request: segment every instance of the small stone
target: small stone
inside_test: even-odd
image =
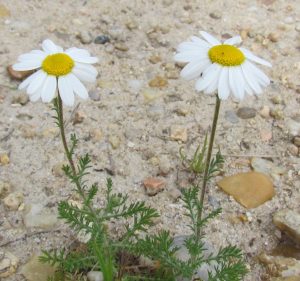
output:
[[[109,142],[114,150],[115,149],[116,149],[120,146],[121,142],[121,141],[119,137],[115,135],[111,135],[109,138]]]
[[[143,95],[146,103],[149,103],[161,97],[162,95],[162,93],[151,89],[146,89],[148,90],[143,91]]]
[[[88,281],[104,281],[103,273],[100,271],[91,271],[87,273],[87,275]]]
[[[85,113],[80,111],[76,111],[73,119],[73,125],[79,124],[83,122],[86,117]]]
[[[277,33],[271,33],[268,35],[268,38],[271,42],[276,43],[274,42],[278,42],[279,38],[279,34]]]
[[[47,128],[41,132],[40,137],[49,138],[57,136],[59,133],[59,129],[57,127],[53,127],[51,128]]]
[[[295,138],[294,136],[293,143],[298,147],[300,147],[300,136],[296,136]]]
[[[297,23],[295,27],[295,30],[299,32],[300,32],[300,23]]]
[[[233,111],[226,111],[225,114],[225,119],[231,123],[234,124],[238,123],[239,121],[237,114]]]
[[[157,76],[155,77],[151,80],[150,80],[148,84],[149,84],[150,87],[155,88],[162,88],[167,86],[168,85],[168,81],[164,78],[160,76]]]
[[[91,90],[90,92],[89,90],[89,94],[88,92],[90,98],[94,101],[100,101],[100,92],[97,90]]]
[[[17,104],[26,105],[29,101],[29,96],[26,94],[21,94],[19,95],[18,95],[14,97],[13,96],[12,103],[13,104]]]
[[[97,128],[92,128],[94,129],[90,129],[89,134],[93,142],[99,142],[103,137],[103,133],[101,129]]]
[[[264,159],[263,158],[253,157],[251,160],[251,166],[255,171],[263,173],[269,175],[273,176],[280,175],[284,174],[286,172],[284,168],[281,168],[277,166],[272,162]]]
[[[220,203],[214,196],[208,195],[208,200],[209,204],[213,207],[213,209],[217,210],[216,209],[220,208]]]
[[[32,70],[26,71],[17,71],[13,70],[12,65],[11,65],[7,67],[7,70],[9,75],[12,79],[21,80],[25,79],[27,77],[33,73],[33,71]]]
[[[18,210],[19,206],[23,203],[24,198],[22,193],[18,192],[15,192],[8,195],[8,196],[3,199],[4,205],[10,210],[14,210],[14,211]]]
[[[278,108],[274,109],[273,108],[270,112],[270,115],[276,120],[280,120],[284,119],[284,114],[282,110]]]
[[[0,164],[3,165],[8,165],[10,163],[10,159],[8,155],[9,154],[4,153],[2,154],[0,154]]]
[[[256,115],[256,110],[252,108],[248,107],[241,107],[243,108],[239,108],[237,112],[237,116],[241,118],[242,119],[250,119],[255,117]]]
[[[273,96],[271,99],[271,101],[276,105],[284,103],[283,102],[283,100],[281,96],[277,95],[278,96]]]
[[[178,141],[186,142],[188,138],[187,129],[183,127],[175,125],[173,126],[171,126],[170,135],[171,140]]]
[[[176,188],[170,188],[172,189],[168,190],[168,194],[169,196],[174,202],[178,200],[176,199],[179,199],[182,195],[181,191]]]
[[[104,44],[110,42],[110,38],[106,35],[99,35],[101,36],[97,36],[94,41],[95,44]]]
[[[136,21],[135,23],[135,21],[131,19],[132,20],[130,20],[125,24],[126,26],[129,30],[133,30],[138,28],[138,25]]]
[[[83,31],[80,32],[77,36],[77,37],[83,45],[84,44],[90,44],[92,42],[93,38],[90,32],[88,31],[83,30]]]
[[[132,90],[137,93],[141,88],[143,84],[144,83],[140,80],[132,79],[134,80],[128,80],[128,85],[131,89]]]
[[[293,156],[298,156],[299,152],[299,149],[296,145],[292,144],[288,144],[287,149],[289,153]]]
[[[3,17],[9,17],[11,14],[9,9],[7,8],[2,4],[0,4],[0,18]]]
[[[281,280],[298,280],[300,279],[295,279],[293,278],[298,278],[300,275],[300,260],[297,260],[293,258],[288,257],[278,256],[267,255],[266,253],[261,253],[258,258],[260,262],[261,262],[267,266],[268,272],[271,276],[289,278],[287,279],[278,279]],[[277,280],[272,278],[271,280]]]
[[[266,118],[266,119],[270,117],[270,108],[267,106],[263,106],[259,113],[260,113],[261,117]]]
[[[163,180],[158,178],[154,178],[150,177],[152,178],[146,178],[143,182],[143,184],[145,188],[147,195],[152,196],[153,196],[162,191],[163,191],[166,185],[166,182]]]
[[[0,198],[1,198],[7,195],[11,190],[11,185],[7,182],[0,181]]]
[[[16,272],[18,266],[19,260],[18,258],[11,253],[9,252],[5,252],[0,250],[0,278],[4,278],[9,276]]]
[[[265,202],[269,200],[275,195],[275,191],[272,182],[269,177],[264,174],[256,172],[248,172],[246,173],[240,173],[232,176],[226,177],[217,183],[218,186],[230,195],[234,197],[234,199],[242,205],[247,208],[255,208],[259,206]]]
[[[165,155],[163,155],[159,157],[159,168],[160,172],[162,175],[166,175],[170,172],[171,168],[171,164],[168,157]]]
[[[35,254],[30,258],[30,259],[21,269],[21,274],[24,275],[27,281],[47,281],[49,277],[52,277],[55,272],[56,268],[55,267],[48,264],[42,263],[39,260],[39,255]]]
[[[33,204],[28,206],[26,212],[24,216],[24,223],[27,228],[37,227],[38,228],[47,229],[51,229],[57,222],[57,215],[52,213],[54,212],[49,209],[45,208],[40,204]]]
[[[290,135],[294,137],[299,136],[300,136],[300,122],[298,122],[292,119],[288,119],[286,122],[286,126]]]
[[[124,52],[128,51],[129,50],[128,46],[127,46],[123,43],[119,42],[115,44],[114,43],[114,47],[118,50]]]
[[[277,211],[273,216],[273,222],[280,230],[284,232],[293,239],[296,243],[300,244],[300,213],[292,210],[286,209],[282,209],[284,210]]]
[[[272,131],[266,130],[262,130],[260,133],[261,140],[264,142],[266,142],[272,139]]]
[[[65,176],[65,172],[63,170],[63,166],[65,166],[69,164],[65,161],[62,162],[58,163],[53,166],[52,171],[53,175],[57,177],[61,177]]]
[[[220,12],[216,11],[212,12],[208,15],[212,18],[215,19],[219,19],[223,16],[222,15]]]
[[[149,58],[149,62],[153,64],[154,64],[158,63],[162,61],[161,57],[158,55],[153,55]]]

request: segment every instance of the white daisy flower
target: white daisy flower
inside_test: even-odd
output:
[[[58,46],[48,39],[45,39],[42,44],[42,50],[34,50],[18,57],[18,63],[13,65],[13,69],[17,71],[34,70],[38,70],[30,76],[19,85],[19,89],[25,89],[30,98],[31,101],[36,101],[41,98],[43,102],[51,102],[55,96],[58,88],[59,93],[64,104],[71,107],[74,103],[74,92],[81,98],[84,99],[88,99],[88,93],[81,81],[88,82],[94,82],[98,74],[96,68],[91,65],[98,61],[97,57],[92,57],[88,51],[73,47],[64,51],[62,47]]]
[[[256,56],[250,51],[244,48],[239,48],[234,45],[240,44],[242,41],[240,36],[236,36],[226,40],[222,43],[207,32],[201,31],[200,33],[204,40],[194,36],[190,37],[190,41],[181,43],[177,49],[178,53],[174,57],[175,61],[179,62],[188,63],[181,71],[181,76],[187,80],[198,79],[195,86],[197,91],[202,91],[207,94],[211,94],[217,90],[219,98],[223,100],[227,99],[231,92],[237,98],[242,100],[246,93],[250,95],[254,94],[258,95],[262,93],[262,89],[267,86],[270,82],[269,78],[259,69],[252,62],[271,67],[270,63]]]

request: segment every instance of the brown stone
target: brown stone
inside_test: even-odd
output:
[[[257,172],[249,172],[245,173],[242,173],[227,177],[224,178],[217,183],[218,186],[230,195],[234,197],[234,199],[242,205],[247,208],[253,208],[257,207],[273,197],[275,195],[275,191],[272,182],[268,176],[264,174]]]
[[[172,125],[170,132],[170,136],[171,140],[186,142],[188,138],[188,136],[187,129],[183,127],[175,125],[173,127]]]
[[[8,7],[7,9],[3,4],[0,4],[0,17],[9,17],[11,14],[9,10],[8,11]]]
[[[17,71],[13,70],[12,65],[11,65],[7,67],[7,70],[9,75],[12,79],[21,80],[25,79],[27,77],[33,73],[34,71],[31,70],[27,71]]]
[[[157,76],[155,77],[151,80],[149,82],[149,86],[155,88],[162,88],[167,86],[168,85],[168,81],[164,78],[160,76]]]
[[[152,196],[153,196],[165,189],[166,183],[164,180],[157,178],[149,177],[151,178],[146,178],[143,182],[143,184],[146,190],[147,195]]]

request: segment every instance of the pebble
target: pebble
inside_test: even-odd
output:
[[[131,89],[133,91],[137,93],[141,88],[143,84],[144,83],[140,80],[135,79],[131,80],[128,80],[128,85]]]
[[[3,165],[8,165],[10,163],[10,159],[7,153],[4,153],[0,154],[0,164]]]
[[[276,120],[283,120],[284,118],[284,113],[281,109],[277,108],[276,109],[272,109],[270,112],[270,115]]]
[[[208,15],[212,18],[215,19],[221,19],[222,15],[220,12],[216,11],[212,12]]]
[[[250,119],[255,117],[256,115],[256,110],[254,108],[246,107],[241,107],[243,108],[239,108],[237,112],[237,116],[241,118],[242,119]]]
[[[284,232],[290,237],[297,243],[300,245],[300,213],[289,209],[284,209],[276,212],[273,216],[273,222],[280,230]]]
[[[97,36],[94,41],[95,44],[104,44],[110,42],[110,38],[106,35],[99,35],[101,36]]]
[[[278,42],[279,38],[279,34],[277,33],[271,33],[268,35],[268,38],[271,42],[276,43],[274,42]]]
[[[93,142],[99,142],[103,137],[103,133],[101,129],[97,128],[92,128],[94,129],[90,129],[89,133],[90,137],[91,138]]]
[[[7,7],[2,4],[0,4],[0,18],[5,17],[9,17],[11,14],[9,9]]]
[[[272,136],[272,131],[268,130],[262,130],[260,133],[261,140],[264,142],[267,142],[271,140],[273,135]]]
[[[285,124],[289,134],[294,137],[299,136],[300,136],[300,122],[298,122],[292,119],[288,119]]]
[[[18,95],[13,97],[12,102],[12,104],[20,104],[24,106],[25,105],[29,102],[29,96],[26,94],[20,94]]]
[[[165,175],[166,175],[170,172],[172,164],[171,166],[171,164],[169,158],[165,155],[163,155],[159,157],[159,168],[160,174]]]
[[[22,80],[24,79],[33,73],[33,71],[32,70],[26,71],[17,71],[13,70],[12,65],[9,65],[7,68],[8,73],[10,77],[11,78],[17,80]]]
[[[297,146],[298,147],[300,147],[300,136],[295,136],[293,140],[293,144]]]
[[[149,62],[153,64],[156,64],[162,61],[161,57],[158,55],[153,55],[149,58]]]
[[[145,188],[146,192],[147,195],[152,196],[153,196],[162,191],[163,191],[166,185],[166,182],[162,179],[150,177],[151,178],[148,178],[144,179],[143,184]]]
[[[189,237],[185,235],[181,235],[183,236],[175,236],[173,242],[172,246],[174,247],[178,247],[180,249],[174,253],[175,257],[184,262],[186,262],[190,259],[190,255],[185,245],[185,240]],[[194,274],[194,278],[199,279],[204,281],[208,281],[208,274],[210,271],[213,275],[215,271],[215,268],[219,266],[218,265],[215,261],[213,261],[209,264],[202,264],[197,270],[196,268],[196,273]],[[204,242],[204,246],[203,257],[205,259],[209,257],[211,255],[215,256],[217,252],[211,244],[206,241],[202,241]],[[177,277],[175,281],[186,281],[187,279],[181,277]]]
[[[162,88],[167,86],[168,85],[168,81],[164,78],[160,76],[157,76],[155,77],[151,80],[149,81],[148,85],[153,88]]]
[[[86,114],[84,112],[80,111],[76,111],[74,116],[73,119],[73,125],[79,124],[83,122],[86,117]]]
[[[56,164],[52,167],[52,171],[53,175],[57,177],[61,177],[65,176],[65,172],[63,170],[63,166],[68,164],[68,162],[64,161]]]
[[[271,99],[271,101],[274,103],[272,104],[278,105],[279,104],[283,104],[284,103],[282,97],[278,95],[277,96],[273,96]]]
[[[87,273],[87,275],[88,281],[104,281],[103,273],[100,271],[91,271]]]
[[[55,272],[56,268],[55,266],[52,266],[47,263],[48,264],[41,263],[39,260],[39,256],[38,254],[34,254],[26,264],[22,266],[21,270],[21,274],[24,275],[27,281],[47,281],[49,277],[52,277]]]
[[[295,27],[295,30],[299,32],[300,32],[300,23],[297,23]]]
[[[11,189],[11,187],[10,183],[6,182],[0,181],[0,198],[4,197],[5,196],[9,193],[10,193]]]
[[[120,136],[112,135],[110,136],[109,137],[109,142],[111,145],[113,149],[116,149],[120,146],[121,142],[121,141],[119,137]]]
[[[220,188],[228,194],[232,196],[236,201],[242,205],[247,208],[255,208],[261,205],[265,202],[269,200],[275,195],[275,191],[272,182],[268,176],[264,174],[256,172],[249,172],[243,173],[236,174],[232,176],[226,177],[216,183]]]
[[[93,38],[90,32],[88,31],[83,30],[83,31],[80,32],[77,36],[77,37],[83,45],[84,44],[90,44],[93,40]]]
[[[239,121],[237,114],[233,111],[226,111],[225,114],[225,119],[231,123],[234,124],[238,123]]]
[[[181,126],[173,125],[170,130],[170,136],[171,140],[178,141],[186,142],[188,138],[188,136],[187,129]]]
[[[19,260],[18,258],[11,253],[9,252],[5,252],[1,250],[0,251],[0,278],[4,278],[9,276],[16,272],[18,266]]]
[[[261,117],[262,117],[266,119],[270,117],[270,107],[266,106],[263,106],[259,113]]]
[[[148,89],[142,92],[142,93],[144,97],[146,103],[150,103],[154,101],[162,96],[162,93],[151,89]]]
[[[216,209],[220,208],[220,203],[214,196],[208,195],[208,200],[209,204],[214,208],[212,209]]]
[[[293,156],[298,156],[299,152],[299,149],[296,145],[292,144],[288,144],[287,149],[288,152]]]
[[[97,90],[91,90],[90,92],[89,90],[89,94],[88,92],[90,98],[94,101],[100,101],[100,96],[101,98],[100,92]]]
[[[254,170],[255,171],[260,172],[265,174],[270,175],[274,178],[278,178],[278,176],[283,175],[286,171],[285,169],[277,166],[272,162],[263,158],[253,157],[251,160],[251,166]]]
[[[131,19],[130,20],[125,23],[127,24],[125,24],[127,28],[131,31],[138,28],[138,26],[137,22]]]
[[[181,191],[176,188],[170,188],[172,189],[168,190],[168,194],[169,196],[174,202],[178,200],[177,199],[181,198],[182,195]]]
[[[14,210],[14,211],[18,210],[18,209],[23,202],[24,198],[22,193],[18,192],[15,192],[11,193],[3,199],[3,202],[6,207],[10,210]]]
[[[297,260],[293,258],[280,256],[275,256],[269,255],[263,252],[263,253],[258,256],[258,260],[262,263],[266,265],[268,273],[272,276],[278,278],[276,279],[272,278],[271,280],[290,281],[297,281],[299,280],[300,272],[300,260]],[[284,279],[280,278],[284,276]]]
[[[121,42],[116,43],[114,45],[115,49],[116,49],[123,52],[127,52],[129,50],[128,46]]]
[[[28,206],[26,212],[24,216],[24,223],[27,228],[37,227],[38,228],[47,229],[51,229],[57,222],[57,215],[52,213],[54,212],[49,209],[45,208],[44,209],[43,205],[36,203],[38,204],[32,204]]]

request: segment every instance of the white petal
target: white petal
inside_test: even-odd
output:
[[[63,52],[63,49],[59,46],[53,43],[50,39],[47,39],[42,42],[42,47],[44,51],[48,54],[51,54]]]
[[[73,106],[74,102],[74,94],[72,88],[72,87],[69,82],[68,75],[64,76],[60,76],[58,79],[58,87],[60,96],[63,102],[66,106]]]
[[[253,74],[258,80],[261,85],[265,87],[269,85],[270,84],[270,80],[267,75],[253,64],[249,62],[248,61],[249,70],[250,68]]]
[[[234,75],[235,83],[239,99],[242,100],[244,98],[245,92],[245,83],[240,66],[235,66],[237,67],[233,67],[232,66]]]
[[[264,66],[272,67],[271,63],[270,63],[267,61],[254,55],[252,52],[244,48],[240,48],[239,47],[240,51],[242,51],[246,58],[250,60],[259,64],[266,65]]]
[[[217,65],[215,63],[213,64],[212,64],[207,68],[203,74],[203,77],[202,77],[197,81],[195,86],[197,91],[202,91],[207,88],[214,79],[216,74],[217,69]]]
[[[52,75],[48,75],[44,83],[41,93],[41,97],[43,102],[48,102],[52,101],[55,95],[56,90],[57,86],[57,79],[56,77]]]
[[[87,50],[74,47],[68,49],[64,52],[67,54],[71,56],[71,55],[86,56],[90,56],[90,54]]]
[[[13,70],[18,71],[22,71],[33,70],[38,68],[41,67],[41,62],[36,60],[28,60],[21,62],[17,63],[12,66]]]
[[[261,94],[262,92],[262,90],[254,75],[253,75],[251,70],[249,67],[249,62],[245,61],[241,66],[243,75],[245,79],[245,80],[249,85],[252,90],[257,94]]]
[[[211,48],[211,45],[205,41],[199,38],[200,37],[192,36],[191,39],[191,41],[195,43],[201,47],[205,48],[206,49]]]
[[[42,85],[44,82],[47,76],[47,75],[43,70],[39,70],[37,73],[36,77],[33,79],[27,89],[27,93],[30,95],[34,94]]]
[[[19,86],[18,89],[20,90],[25,89],[38,74],[38,72],[35,72],[23,81],[22,82]]]
[[[196,50],[198,51],[192,50],[194,51],[187,51],[178,53],[174,56],[174,60],[178,62],[191,62],[203,59],[208,58],[208,52],[203,52],[200,50]]]
[[[214,37],[208,33],[204,31],[200,31],[200,33],[205,40],[213,46],[217,45],[221,45],[221,42]]]
[[[234,45],[240,44],[242,41],[242,40],[240,36],[235,36],[231,38],[230,38],[226,40],[225,40],[223,44]]]
[[[202,64],[204,64],[200,61],[201,62],[193,62],[189,63],[184,67],[180,73],[181,77],[182,77],[187,80],[191,80],[199,77],[202,71]]]
[[[35,92],[34,94],[29,96],[30,101],[35,102],[38,100],[39,100],[40,96],[40,91]]]
[[[177,52],[182,52],[195,51],[193,52],[205,51],[209,49],[210,48],[204,48],[200,47],[197,43],[189,41],[185,42],[182,42],[177,48]]]
[[[25,53],[27,54],[20,55],[18,58],[19,61],[22,62],[31,61],[35,61],[39,62],[40,66],[42,62],[46,56],[46,54],[41,54]]]
[[[97,57],[85,56],[80,55],[76,54],[67,54],[76,62],[89,64],[93,64],[98,62],[98,58]]]
[[[77,63],[79,62],[75,63],[75,67],[80,70],[83,71],[84,71],[94,76],[97,76],[98,74],[98,73],[97,69],[93,66],[89,64],[79,63]]]
[[[91,75],[91,74],[85,71],[83,71],[75,66],[72,70],[72,73],[75,74],[76,77],[80,80],[87,82],[95,82],[96,78],[96,76],[95,75]]]
[[[204,93],[209,94],[210,94],[216,91],[218,87],[218,83],[220,76],[220,75],[222,68],[220,65],[216,64],[216,69],[215,73],[214,78],[211,82],[209,86],[204,90]]]
[[[239,96],[237,88],[235,83],[236,83],[234,75],[234,72],[233,67],[229,67],[228,70],[229,83],[230,89],[234,96],[239,99]]]
[[[47,55],[47,53],[41,50],[33,50],[29,52],[32,54],[45,55]]]
[[[87,99],[88,97],[88,93],[86,89],[82,83],[80,81],[74,74],[70,73],[69,75],[68,73],[69,80],[73,88],[73,90],[77,95],[83,99]]]
[[[221,71],[220,76],[218,83],[218,95],[221,100],[225,100],[229,97],[230,91],[229,83],[229,79],[228,75],[229,69],[228,67],[223,67]]]

